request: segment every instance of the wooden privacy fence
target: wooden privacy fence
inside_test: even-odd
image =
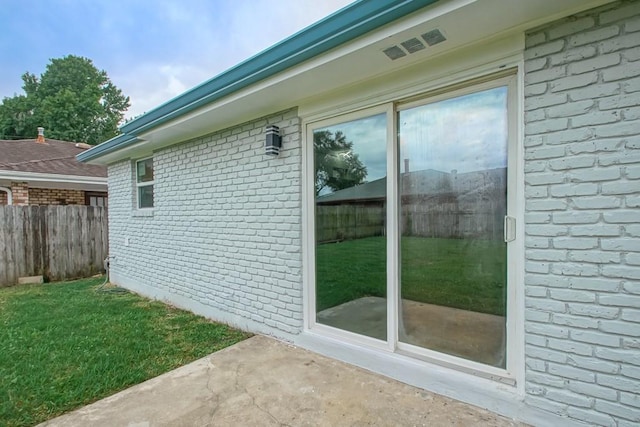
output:
[[[103,260],[108,256],[108,231],[107,208],[90,206],[0,206],[0,286],[9,286],[17,283],[19,277],[43,275],[46,280],[53,281],[91,276],[104,271]]]

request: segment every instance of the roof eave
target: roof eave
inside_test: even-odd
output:
[[[230,69],[122,126],[120,130],[124,133],[78,155],[77,161],[88,162],[139,142],[137,135],[184,115],[196,109],[302,63],[393,21],[434,3],[440,0],[406,0],[395,2],[380,0],[365,1],[361,0],[342,9]]]
[[[73,183],[82,184],[107,184],[108,178],[106,177],[99,177],[76,175],[57,174],[15,171],[0,170],[0,179],[21,181],[48,182]]]
[[[103,156],[116,150],[122,148],[132,145],[141,140],[133,135],[127,135],[123,134],[115,137],[77,155],[76,158],[79,162],[89,162]]]

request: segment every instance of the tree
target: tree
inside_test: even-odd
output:
[[[11,98],[5,98],[0,105],[0,138],[34,138],[37,134],[37,126],[45,127],[47,137],[77,142],[85,142],[93,145],[109,139],[118,134],[117,128],[130,104],[130,100],[112,83],[104,70],[98,70],[90,59],[70,55],[65,57],[51,60],[40,78],[28,72],[22,76],[24,95],[17,95]]]
[[[345,135],[340,131],[336,131],[334,136],[331,131],[326,130],[314,132],[315,172],[316,170],[315,192],[318,196],[325,188],[329,188],[333,191],[337,191],[364,183],[367,175],[367,170],[360,160],[357,154],[353,152],[353,143],[348,141]]]

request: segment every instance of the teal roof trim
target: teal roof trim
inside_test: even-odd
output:
[[[117,150],[117,149],[131,145],[142,140],[133,135],[121,134],[88,150],[76,155],[76,159],[81,162],[85,162]]]
[[[136,139],[133,135],[141,133],[221,98],[274,75],[330,50],[402,17],[434,3],[439,0],[361,0],[338,11],[198,86],[123,125],[120,129],[123,134],[83,153],[77,160],[86,161],[135,143]]]

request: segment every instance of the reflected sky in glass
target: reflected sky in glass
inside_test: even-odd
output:
[[[360,160],[367,168],[367,176],[364,182],[370,182],[386,176],[386,115],[383,113],[353,121],[322,128],[315,131],[329,130],[333,135],[337,131],[341,131],[345,134],[347,141],[352,142],[354,153],[358,155]]]
[[[412,153],[409,163],[410,171],[430,169],[446,172],[456,169],[460,173],[497,168],[503,168],[507,166],[506,150],[492,152],[488,147],[507,146],[507,87],[500,87],[413,108],[399,112],[399,128],[403,130],[399,140],[402,153]],[[342,131],[353,144],[353,149],[368,170],[366,183],[386,176],[386,115],[382,113],[377,115],[346,123],[329,126],[319,130]],[[404,159],[400,159],[400,169],[404,172]]]
[[[446,172],[456,169],[459,173],[507,167],[506,149],[495,150],[496,146],[507,147],[507,87],[500,87],[409,109],[399,113],[400,127],[402,131],[400,137],[401,153],[412,153],[409,162],[410,171],[431,169]],[[404,159],[400,159],[401,168],[404,173]]]

